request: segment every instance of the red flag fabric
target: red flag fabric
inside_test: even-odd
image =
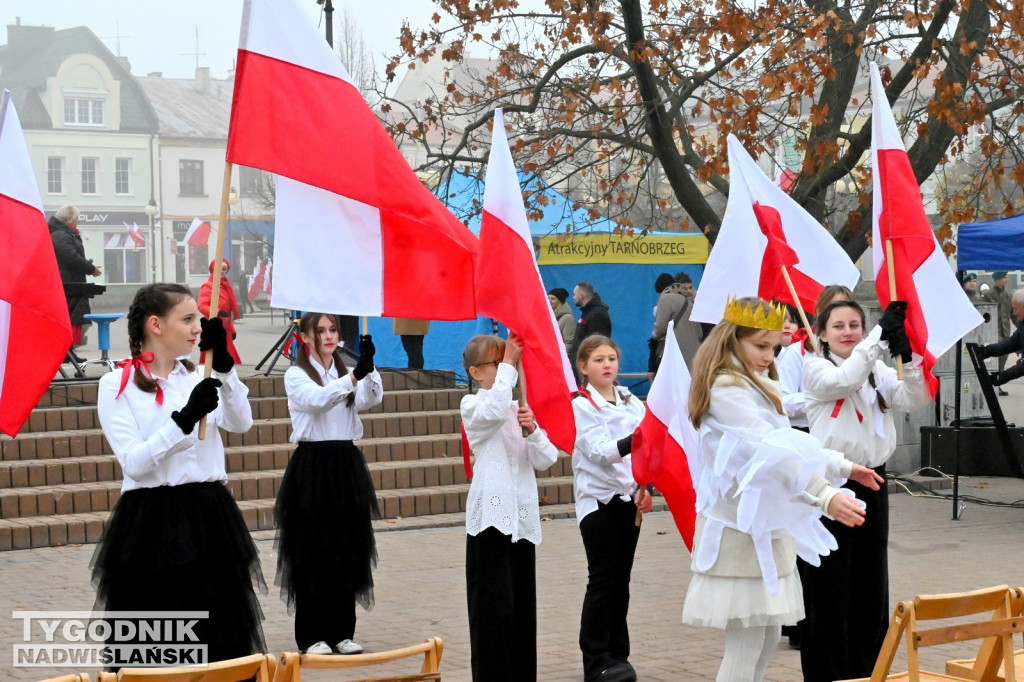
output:
[[[873,231],[872,253],[877,297],[883,308],[895,299],[907,301],[906,330],[913,352],[921,357],[926,382],[933,398],[939,385],[931,370],[939,356],[984,320],[966,296],[933,233],[925,211],[918,184],[883,88],[876,64],[871,63],[872,101]],[[886,252],[887,242],[891,245],[896,288],[895,297],[890,289],[889,264]]]
[[[295,0],[245,0],[227,149],[228,161],[278,173],[275,237],[274,306],[306,310],[330,310],[335,313],[444,320],[475,319],[473,277],[477,245],[475,236],[422,184],[364,99],[339,60]],[[338,267],[339,250],[315,245],[339,244],[347,255],[344,267]]]
[[[785,265],[802,307],[809,313],[813,311],[817,296],[825,285],[840,284],[853,288],[859,277],[859,271],[829,232],[778,186],[767,177],[734,136],[728,138],[730,181],[729,199],[719,236],[710,254],[690,318],[694,321],[719,323],[729,295],[754,296],[795,304],[780,267]]]
[[[133,250],[137,250],[139,246],[144,246],[145,240],[143,233],[139,226],[135,222],[131,227],[125,222],[123,223],[128,230],[129,236],[132,240],[134,245]]]
[[[537,265],[518,178],[505,133],[502,113],[500,109],[495,111],[491,148],[485,180],[483,211],[476,276],[477,308],[482,315],[496,319],[521,338],[524,346],[522,360],[527,400],[538,422],[554,445],[565,452],[572,452],[575,439],[575,423],[571,402],[575,383],[561,335],[543,285]]]
[[[687,404],[690,387],[690,376],[680,351],[670,322],[662,362],[648,394],[646,414],[633,437],[631,459],[634,478],[639,485],[653,484],[665,498],[676,525],[688,549],[692,552],[696,515],[696,494],[693,482],[699,475],[697,455],[697,434],[689,420]],[[693,461],[688,457],[687,452],[695,454]]]
[[[71,327],[65,295],[22,128],[9,92],[5,90],[0,98],[0,255],[0,330],[0,432],[16,436],[54,377],[71,345]]]
[[[184,241],[192,246],[208,245],[211,229],[211,225],[207,222],[195,217],[185,235]]]
[[[263,288],[264,273],[267,265],[257,259],[257,262],[249,281],[248,292],[248,297],[250,301],[254,300],[259,293]]]

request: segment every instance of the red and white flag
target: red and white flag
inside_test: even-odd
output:
[[[187,244],[195,246],[208,245],[211,229],[211,225],[207,222],[195,217],[185,235],[184,240]]]
[[[785,265],[804,309],[810,316],[822,287],[838,283],[853,288],[859,277],[859,271],[831,234],[785,192],[766,176],[734,136],[728,135],[728,150],[730,177],[730,193],[719,236],[709,256],[694,303],[690,320],[717,324],[721,320],[728,296],[755,296],[793,304],[793,299],[780,267]]]
[[[304,310],[328,310],[334,313],[445,320],[475,319],[473,277],[477,239],[421,182],[363,98],[341,62],[294,0],[245,0],[227,150],[228,161],[277,173],[275,244],[275,306]]]
[[[483,210],[476,275],[476,304],[480,314],[498,320],[523,340],[522,362],[527,400],[535,414],[537,422],[547,433],[552,443],[564,452],[572,452],[575,439],[575,423],[571,400],[575,384],[565,347],[539,272],[517,174],[507,141],[501,108],[494,112],[492,142],[485,179]]]
[[[935,237],[926,215],[917,181],[882,85],[877,65],[871,63],[873,196],[873,229],[872,252],[877,296],[883,308],[894,300],[907,300],[906,331],[914,353],[922,356],[926,382],[933,398],[939,383],[931,372],[937,358],[984,320],[968,299]],[[891,244],[896,290],[894,297],[890,289],[887,243]]]
[[[141,246],[145,246],[145,239],[141,229],[135,222],[130,226],[125,222],[123,222],[134,245],[133,250],[137,250]]]
[[[248,292],[248,297],[250,301],[255,299],[256,297],[263,288],[263,279],[266,266],[258,257],[255,266],[249,281]]]
[[[54,377],[71,345],[71,328],[66,299],[25,138],[9,91],[4,90],[0,99],[0,255],[0,330],[0,432],[16,436]]]
[[[692,552],[696,515],[696,496],[694,481],[699,479],[700,467],[697,432],[688,418],[688,403],[691,379],[673,331],[674,324],[670,321],[662,362],[648,394],[645,416],[633,437],[631,459],[634,478],[639,485],[651,483],[664,495],[677,527],[688,549]]]
[[[265,269],[263,280],[263,291],[269,298],[271,295],[271,290],[273,267],[273,261],[268,259]]]

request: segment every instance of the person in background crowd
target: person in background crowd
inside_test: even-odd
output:
[[[1011,319],[1012,308],[1010,295],[1006,290],[1008,271],[994,271],[993,276],[993,285],[985,296],[986,301],[997,304],[997,341],[1002,342],[1010,338],[1013,332],[1013,325]],[[1006,355],[998,357],[998,372],[1002,372],[1006,363]],[[1001,397],[1009,394],[1000,388],[998,392]]]
[[[651,338],[651,354],[649,359],[648,378],[653,379],[661,360],[665,344],[665,339],[670,321],[674,323],[674,333],[687,368],[691,368],[693,359],[704,337],[701,324],[689,320],[693,307],[692,300],[694,292],[691,276],[684,272],[679,272],[672,283],[661,292],[655,311],[655,321]]]
[[[602,301],[600,296],[589,282],[581,281],[574,287],[573,294],[574,302],[581,312],[574,334],[573,344],[570,354],[574,371],[579,380],[579,376],[575,361],[581,343],[589,336],[597,334],[611,337],[612,323],[610,318],[608,306]]]
[[[977,288],[978,284],[977,279],[977,274],[968,272],[963,275],[962,286],[964,291],[972,302],[976,302],[978,297]]]
[[[1001,386],[1008,382],[1024,376],[1024,324],[1019,323],[1014,332],[1009,338],[994,344],[979,347],[978,351],[981,358],[998,357],[1005,361],[1005,357],[1011,353],[1020,353],[1021,359],[1011,368],[993,375],[990,380],[994,386]],[[1013,316],[1019,321],[1024,321],[1024,289],[1018,289],[1011,295],[1011,308]],[[999,395],[1008,395],[1000,388]]]
[[[565,289],[558,287],[548,291],[548,299],[559,327],[560,332],[565,347],[568,353],[573,346],[576,325],[576,321],[567,302],[570,293]]]
[[[47,221],[56,256],[57,263],[62,282],[66,284],[85,284],[87,276],[99,277],[102,273],[101,268],[85,257],[84,246],[78,227],[79,219],[79,211],[75,206],[64,205]],[[83,328],[90,323],[83,317],[91,311],[88,297],[68,296],[67,302],[72,328],[72,342],[68,352],[68,356],[79,362],[85,361],[74,353],[73,347],[82,343]]]
[[[412,369],[424,369],[423,347],[424,337],[429,331],[430,320],[425,320],[406,318],[393,318],[393,334],[400,336],[402,345],[407,357],[407,368]]]
[[[234,344],[236,334],[234,322],[239,316],[239,310],[237,300],[229,278],[230,264],[226,259],[222,259],[222,269],[218,300],[218,316],[221,320],[228,337],[228,350],[236,364],[241,364],[240,357]],[[210,317],[210,310],[212,299],[214,268],[216,261],[212,260],[209,266],[210,276],[201,286],[198,301],[198,307],[204,317]],[[205,354],[200,354],[200,364],[205,363]]]

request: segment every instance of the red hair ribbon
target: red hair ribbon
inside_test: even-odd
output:
[[[801,354],[806,354],[806,347],[805,342],[809,339],[809,334],[806,328],[801,328],[792,334],[791,341],[794,344],[799,343],[799,346]]]
[[[304,349],[307,355],[309,355],[309,346],[302,338],[298,331],[293,331],[292,334],[293,339]]]
[[[127,359],[122,360],[116,364],[122,369],[120,387],[115,399],[121,395],[125,389],[130,378],[132,367],[137,371],[141,371],[150,379],[154,378],[149,370],[147,365],[155,360],[152,352],[145,352]],[[163,391],[158,382],[156,389],[156,401],[158,405],[163,405]]]

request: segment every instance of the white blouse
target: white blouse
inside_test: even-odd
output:
[[[626,397],[631,395],[625,387],[615,386],[615,403],[610,403],[594,390],[588,391],[592,401],[584,396],[577,396],[572,401],[576,427],[576,439],[572,458],[576,512],[578,523],[598,508],[599,503],[607,504],[613,497],[619,496],[625,501],[629,500],[638,487],[633,478],[630,455],[620,456],[617,445],[618,440],[633,433],[639,426],[647,410],[640,399],[633,397],[626,403]]]
[[[201,368],[189,372],[181,363],[177,363],[166,379],[156,377],[163,392],[163,404],[157,404],[156,393],[143,392],[133,383],[135,369],[122,394],[118,396],[122,371],[111,372],[100,378],[97,405],[101,427],[123,470],[122,492],[142,488],[227,480],[223,443],[216,427],[235,433],[245,433],[253,424],[247,389],[233,369],[228,374],[213,373],[221,382],[218,407],[208,415],[206,438],[200,441],[198,424],[187,436],[171,418],[171,413],[185,406],[193,389],[203,378]]]
[[[792,427],[809,428],[803,385],[803,365],[807,356],[801,342],[797,342],[783,349],[775,360],[775,364],[782,390],[782,403]]]
[[[495,381],[491,389],[479,389],[476,394],[463,397],[460,407],[463,427],[475,458],[472,481],[467,500],[466,532],[473,537],[490,526],[509,536],[513,542],[523,539],[537,545],[541,540],[538,492],[534,470],[544,470],[554,464],[559,454],[539,425],[532,434],[524,438],[518,420],[518,402],[512,399],[512,389],[517,380],[517,370],[511,365],[502,362],[498,367]]]
[[[831,360],[809,355],[803,367],[804,389],[811,432],[827,447],[841,451],[853,462],[873,468],[883,465],[895,451],[897,440],[893,411],[911,411],[928,403],[930,398],[920,365],[920,357],[915,357],[913,363],[904,366],[904,381],[898,381],[896,372],[879,360],[888,343],[880,340],[881,328],[876,326],[853,350],[849,358],[845,359],[832,355]],[[889,407],[884,413],[877,401],[878,393],[884,397]],[[868,376],[873,370],[877,389],[868,384]]]
[[[317,385],[300,367],[292,366],[285,372],[285,385],[293,431],[289,439],[293,444],[302,441],[359,440],[365,431],[357,413],[374,407],[382,402],[383,392],[381,377],[375,369],[354,385],[352,376],[347,370],[339,379],[336,361],[328,371],[314,358],[309,357],[312,367],[321,375],[324,386]],[[345,404],[345,398],[354,391],[355,399],[351,407]]]

